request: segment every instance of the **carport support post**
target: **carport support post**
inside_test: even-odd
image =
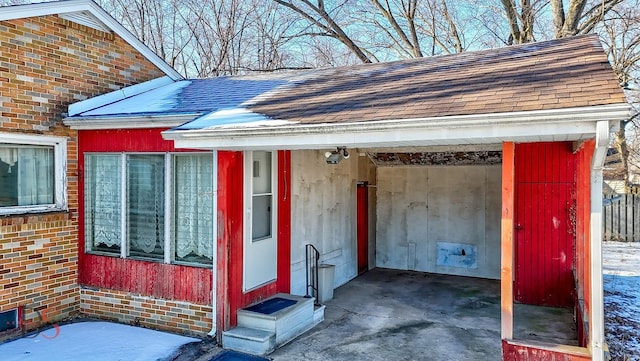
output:
[[[513,243],[514,218],[515,154],[515,144],[512,142],[504,142],[502,149],[502,202],[501,225],[501,339],[513,339],[513,252],[514,248]]]
[[[592,159],[591,180],[591,193],[590,242],[591,253],[590,264],[591,290],[590,314],[590,342],[592,357],[592,361],[600,361],[604,360],[604,345],[605,341],[604,332],[604,306],[602,264],[602,234],[603,230],[602,215],[602,186],[603,180],[602,169],[606,157],[609,140],[610,123],[606,121],[599,121],[596,126],[596,134],[594,154]]]

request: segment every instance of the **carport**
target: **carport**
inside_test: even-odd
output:
[[[611,128],[628,115],[629,107],[596,36],[584,36],[448,56],[311,71],[273,77],[286,82],[236,106],[235,111],[216,110],[190,123],[162,133],[166,139],[174,140],[176,147],[246,152],[240,157],[250,157],[253,151],[285,150],[278,187],[291,191],[291,222],[278,225],[290,228],[290,244],[279,244],[278,257],[290,258],[290,293],[305,294],[304,257],[305,243],[317,244],[321,261],[336,265],[335,287],[346,283],[367,268],[378,267],[500,279],[500,337],[503,360],[566,357],[572,360],[602,360],[604,338],[601,263],[601,171]],[[562,343],[535,341],[541,330],[520,335],[516,332],[527,317],[513,303],[569,309],[575,316],[576,339]],[[356,198],[359,184],[376,187],[374,200],[363,207]],[[408,164],[387,169],[377,163],[395,157]],[[360,224],[362,212],[375,217],[376,227]],[[458,156],[476,158],[473,165],[455,164]],[[218,187],[233,187],[235,178],[219,179]],[[495,159],[484,152],[499,152],[500,165],[489,163]],[[454,158],[443,164],[431,164],[444,156]],[[359,157],[347,157],[346,151]]]

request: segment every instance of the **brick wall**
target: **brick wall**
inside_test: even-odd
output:
[[[80,292],[82,313],[93,317],[169,331],[198,336],[202,336],[211,331],[212,319],[212,306],[194,304],[189,302],[165,300],[123,291],[82,287]]]
[[[117,35],[103,32],[74,23],[53,15],[0,22],[0,133],[13,132],[62,136],[67,138],[67,166],[68,212],[62,212],[0,217],[0,312],[24,306],[24,329],[38,327],[42,322],[36,311],[44,311],[48,320],[53,323],[80,311],[80,293],[77,282],[78,202],[77,133],[61,125],[63,114],[71,103],[165,75]]]

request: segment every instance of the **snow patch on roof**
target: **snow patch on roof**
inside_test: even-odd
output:
[[[255,113],[245,108],[231,108],[227,109],[217,110],[202,116],[188,123],[182,125],[174,129],[175,130],[211,129],[212,128],[239,128],[284,125],[297,123],[289,121],[273,119],[259,113]]]
[[[149,113],[155,113],[166,112],[177,106],[181,91],[191,83],[191,81],[183,80],[150,90],[104,106],[82,113],[81,116],[102,116],[120,114]]]

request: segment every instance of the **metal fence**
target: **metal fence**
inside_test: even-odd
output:
[[[618,194],[611,196],[605,196],[603,203],[603,214],[604,230],[603,241],[640,242],[640,195],[636,194]]]

